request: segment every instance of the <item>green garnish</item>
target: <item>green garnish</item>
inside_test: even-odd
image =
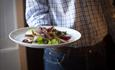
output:
[[[38,44],[43,44],[43,38],[40,36],[38,36],[37,41]]]
[[[53,44],[59,44],[59,41],[56,39],[52,39],[51,42]]]

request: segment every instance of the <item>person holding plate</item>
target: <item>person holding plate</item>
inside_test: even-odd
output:
[[[108,23],[107,19],[112,17],[111,16],[110,14],[111,12],[111,8],[110,1],[112,0],[26,0],[26,10],[25,14],[27,23],[29,27],[48,26],[57,26],[70,28],[78,30],[81,34],[81,38],[72,45],[70,45],[58,48],[45,48],[44,51],[44,66],[45,70],[96,70],[100,69],[105,70],[106,68],[106,46],[105,42],[106,43],[105,39],[107,38],[109,33],[108,34],[109,27],[108,25],[110,21]],[[106,16],[108,17],[105,17]]]

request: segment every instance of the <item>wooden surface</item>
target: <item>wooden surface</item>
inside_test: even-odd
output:
[[[24,0],[16,0],[16,9],[17,13],[16,11],[17,19],[17,24],[18,28],[20,28],[24,27],[24,21],[25,23],[24,18]],[[27,57],[26,48],[22,46],[19,45],[19,49],[20,61],[21,70],[28,70],[27,63]]]
[[[18,26],[17,24],[18,28],[24,27],[24,21],[25,23],[24,18],[24,0],[16,0],[16,5],[17,17],[17,22]]]
[[[42,59],[43,55],[43,49],[28,48],[27,48],[23,46],[20,46],[19,44],[19,50],[20,60],[21,70],[43,70],[43,57]],[[24,16],[25,18],[24,14],[25,2],[25,0],[16,0],[16,4],[17,18],[17,24],[18,28],[21,28],[27,26],[26,22],[25,24],[25,20]]]
[[[21,70],[28,70],[27,63],[27,57],[26,48],[22,46],[19,45],[19,50],[20,60]]]

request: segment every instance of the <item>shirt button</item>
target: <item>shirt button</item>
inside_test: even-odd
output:
[[[89,53],[92,53],[92,50],[88,50]]]

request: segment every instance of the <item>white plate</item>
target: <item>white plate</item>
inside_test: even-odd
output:
[[[38,48],[51,48],[56,47],[65,46],[75,42],[75,41],[79,40],[81,36],[80,32],[77,31],[73,29],[71,29],[64,27],[59,27],[55,26],[54,28],[61,31],[66,31],[67,33],[67,34],[71,35],[71,38],[68,42],[59,44],[57,45],[41,44],[31,44],[22,42],[22,41],[25,37],[25,33],[29,28],[30,30],[30,27],[20,28],[13,31],[9,34],[9,37],[12,41],[25,47]],[[47,28],[50,27],[52,26],[50,26],[43,26]]]

